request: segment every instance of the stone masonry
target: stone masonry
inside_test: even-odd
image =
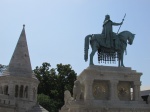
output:
[[[61,108],[60,112],[150,112],[150,104],[146,104],[142,99],[140,95],[140,89],[141,83],[140,78],[142,74],[142,73],[137,72],[128,67],[122,67],[102,66],[90,65],[88,68],[84,69],[78,77],[77,80],[80,82],[81,86],[81,93],[80,100],[72,100],[67,103]]]
[[[49,112],[47,111],[39,105],[37,103],[37,90],[39,82],[35,75],[32,71],[28,49],[26,38],[25,30],[25,26],[23,26],[23,28],[17,44],[11,59],[9,64],[9,68],[5,71],[4,71],[0,77],[0,112]]]

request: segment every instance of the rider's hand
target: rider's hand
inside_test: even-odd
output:
[[[119,24],[122,25],[124,23],[122,22]]]

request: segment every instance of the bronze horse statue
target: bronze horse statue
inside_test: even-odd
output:
[[[90,55],[90,65],[94,65],[93,61],[93,57],[97,50],[98,52],[98,58],[99,62],[114,61],[115,61],[117,57],[118,61],[118,66],[124,67],[123,60],[124,51],[126,50],[127,44],[127,43],[131,45],[132,45],[134,38],[135,34],[130,33],[132,32],[126,31],[124,31],[120,32],[117,36],[114,32],[113,35],[113,45],[115,46],[110,48],[106,46],[106,39],[103,34],[96,34],[88,35],[85,37],[84,54],[84,60],[87,61],[88,59],[88,55],[89,43],[90,43],[92,50],[91,54]]]

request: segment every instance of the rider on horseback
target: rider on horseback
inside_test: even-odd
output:
[[[115,46],[115,49],[118,49],[118,46],[116,42],[114,47],[113,43],[113,39],[115,34],[116,35],[113,31],[112,26],[115,25],[115,26],[122,25],[123,22],[119,23],[112,22],[110,19],[110,16],[108,15],[106,15],[105,18],[103,25],[103,28],[102,33],[106,39],[105,42],[106,40],[106,46],[109,48],[114,48]]]

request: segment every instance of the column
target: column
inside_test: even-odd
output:
[[[13,83],[11,81],[8,85],[8,93],[10,97],[14,98],[15,94],[15,87]]]
[[[94,99],[93,96],[92,86],[93,84],[93,80],[85,80],[84,85],[85,88],[84,93],[84,98],[85,100],[89,100]]]
[[[36,86],[35,88],[35,102],[37,102],[37,92],[38,88]]]
[[[28,99],[31,101],[33,101],[33,88],[31,84],[28,84]]]
[[[20,85],[18,85],[18,96],[20,99]]]
[[[119,100],[118,95],[118,91],[117,93],[118,89],[117,91],[118,80],[111,80],[110,83],[110,100]]]
[[[139,101],[140,99],[140,90],[141,82],[137,81],[138,82],[134,82],[133,93],[133,98],[135,101]]]

